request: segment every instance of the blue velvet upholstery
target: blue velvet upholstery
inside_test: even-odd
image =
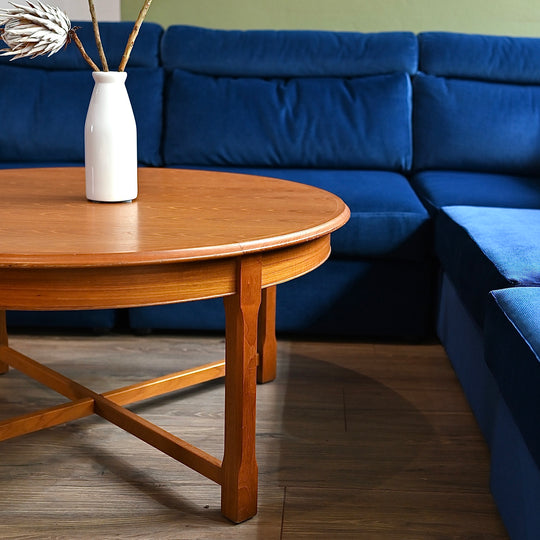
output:
[[[538,68],[539,41],[534,39],[440,33],[426,33],[419,36],[420,58],[420,72],[414,83],[414,166],[416,170],[435,169],[478,171],[523,175],[532,175],[540,171],[540,118],[537,113],[540,103],[540,78]]]
[[[419,71],[443,77],[528,84],[540,84],[540,41],[536,38],[524,38],[443,32],[425,32],[418,35],[420,55],[419,60]]]
[[[480,206],[540,209],[540,179],[532,177],[460,171],[425,171],[412,175],[411,184],[422,202],[433,216],[442,206]]]
[[[532,456],[515,421],[514,417],[502,397],[495,412],[495,426],[493,440],[491,445],[490,484],[491,491],[510,538],[524,540],[537,540],[540,532],[540,512],[538,512],[538,502],[540,498],[540,470]]]
[[[436,329],[437,335],[446,352],[486,442],[489,446],[493,438],[494,426],[494,415],[499,403],[500,396],[497,390],[496,384],[491,373],[487,367],[484,358],[484,348],[483,328],[472,315],[467,305],[463,302],[461,293],[454,285],[447,274],[442,273],[437,310],[437,320]]]
[[[165,35],[162,50],[164,67],[171,72],[166,97],[166,121],[164,139],[164,160],[166,165],[207,165],[269,167],[357,168],[401,171],[409,169],[412,161],[411,92],[410,74],[416,71],[417,47],[413,34],[400,32],[378,34],[278,31],[238,31],[208,30],[183,26],[171,26]]]
[[[486,314],[485,333],[485,355],[486,361],[494,376],[503,397],[514,417],[517,424],[538,467],[540,467],[540,431],[538,422],[540,418],[540,287],[519,287],[494,291],[490,295]]]
[[[540,535],[540,514],[537,509],[540,495],[540,391],[540,288],[534,287],[497,290],[490,294],[486,316],[485,333],[485,361],[496,382],[497,388],[502,396],[499,406],[494,411],[495,422],[491,448],[491,487],[493,495],[511,538],[534,540]]]
[[[275,167],[354,168],[396,170],[409,170],[412,161],[411,118],[411,89],[409,76],[404,73],[347,79],[329,78],[300,78],[282,79],[217,77],[174,70],[167,91],[166,125],[164,137],[164,161],[166,165],[190,165],[197,164]]]
[[[0,115],[3,124],[0,133],[0,161],[31,163],[36,162],[84,162],[84,123],[94,83],[89,70],[60,71],[0,65]],[[161,161],[160,151],[163,73],[159,68],[134,68],[128,70],[127,87],[137,123],[138,135],[138,157],[142,165],[159,165]]]
[[[412,74],[416,73],[418,58],[418,46],[416,36],[409,32],[392,32],[367,34],[352,32],[251,30],[247,31],[227,31],[177,25],[168,27],[162,43],[162,62],[169,70],[178,69],[204,74],[228,77],[270,77],[275,78],[331,76],[340,78],[401,72]]]
[[[492,290],[521,285],[527,286],[540,285],[540,210],[460,206],[444,208],[436,217],[435,240],[435,248],[442,265],[475,319],[481,327],[484,321],[485,307],[488,293]]]
[[[490,482],[491,490],[502,518],[511,538],[527,540],[537,540],[540,529],[540,514],[537,509],[540,498],[540,469],[533,458],[513,415],[502,396],[497,383],[484,358],[484,338],[483,330],[471,316],[467,307],[463,304],[450,280],[444,275],[442,282],[437,332],[454,368],[489,447],[491,456],[490,473]],[[491,333],[492,347],[498,347],[499,339],[505,336]]]
[[[445,78],[420,73],[414,80],[414,166],[415,170],[436,169],[494,172],[510,174],[530,175],[540,170],[540,116],[536,113],[540,107],[540,86],[485,82]]]

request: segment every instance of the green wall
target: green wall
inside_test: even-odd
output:
[[[529,0],[154,0],[146,20],[157,22],[165,27],[172,24],[186,24],[214,28],[237,29],[322,29],[369,32],[399,30],[419,31],[438,30],[477,33],[530,36],[540,36],[540,2]],[[122,0],[122,19],[134,21],[142,4],[142,0]]]

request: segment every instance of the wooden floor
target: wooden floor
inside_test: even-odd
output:
[[[488,452],[442,348],[437,345],[408,345],[279,341],[278,380],[258,387],[257,449],[260,477],[258,516],[235,527],[220,516],[220,487],[97,417],[90,418],[0,443],[0,538],[109,539],[317,539],[508,539],[488,489]],[[10,345],[100,392],[223,357],[222,337],[116,336],[91,337],[18,335],[10,338]],[[223,422],[223,386],[219,381],[133,406],[132,410],[221,458]],[[0,419],[59,403],[64,399],[14,371],[0,378]]]

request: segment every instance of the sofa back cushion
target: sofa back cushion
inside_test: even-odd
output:
[[[166,122],[164,136],[164,161],[166,165],[196,165],[292,167],[360,168],[403,171],[410,168],[412,157],[411,116],[412,101],[410,75],[416,71],[417,47],[415,36],[409,33],[366,34],[305,31],[229,31],[173,26],[165,34],[162,47],[162,57],[165,68],[170,72],[166,92]]]
[[[76,46],[72,44],[52,57],[41,57],[11,61],[5,57],[0,57],[0,116],[2,123],[0,134],[0,162],[23,163],[84,163],[84,126],[87,109],[94,84],[90,68],[82,58]],[[159,45],[162,33],[162,28],[154,24],[143,24],[128,64],[127,87],[137,123],[139,161],[144,164],[158,165],[162,162],[160,149],[162,125],[164,71],[159,65]],[[110,68],[116,70],[132,27],[132,23],[103,23],[99,28]],[[91,24],[80,22],[78,34],[88,52],[99,65]]]
[[[415,170],[442,169],[494,172],[514,174],[537,174],[540,167],[540,39],[469,35],[448,33],[425,33],[419,35],[420,59],[420,72],[414,80],[414,166]]]

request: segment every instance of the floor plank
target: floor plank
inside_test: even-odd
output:
[[[390,490],[340,489],[328,491],[319,489],[287,488],[284,525],[282,536],[283,540],[345,538],[362,540],[381,539],[387,540],[453,538],[498,539],[503,540],[507,537],[503,531],[494,529],[492,525],[493,505],[482,495],[470,494],[465,498],[460,494],[436,492],[407,492]]]
[[[437,344],[417,345],[299,341],[279,340],[278,379],[258,388],[257,451],[260,475],[259,514],[251,520],[236,527],[220,516],[220,487],[99,418],[92,417],[1,443],[0,478],[0,538],[112,538],[238,539],[356,538],[360,539],[507,538],[488,489],[489,459],[487,450],[442,348]],[[119,335],[99,336],[61,336],[17,335],[9,340],[14,347],[99,392],[223,358],[223,337],[154,335],[143,337]],[[218,381],[131,406],[133,411],[221,458],[223,426],[223,385]],[[13,370],[0,378],[0,419],[66,401]]]

